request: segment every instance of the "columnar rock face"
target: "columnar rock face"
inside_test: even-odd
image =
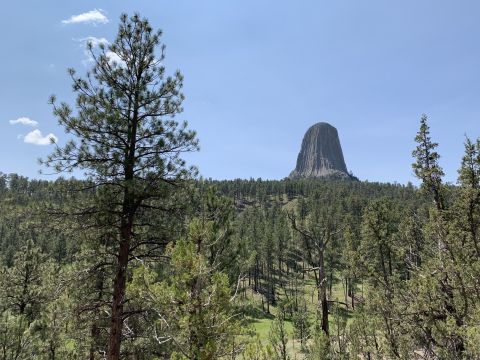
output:
[[[289,178],[316,178],[323,177],[346,178],[350,178],[344,159],[338,135],[337,129],[329,124],[324,122],[320,122],[310,127],[307,131],[303,139],[301,149],[299,153],[295,170],[291,172]]]

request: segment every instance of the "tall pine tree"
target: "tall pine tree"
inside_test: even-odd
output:
[[[158,249],[166,240],[155,238],[147,229],[151,224],[148,220],[148,214],[164,208],[163,199],[167,196],[169,185],[177,184],[189,176],[189,172],[180,156],[182,152],[197,150],[197,143],[194,132],[187,129],[186,123],[180,124],[173,118],[182,111],[181,105],[184,98],[181,92],[183,77],[179,72],[167,77],[163,65],[165,48],[160,41],[161,33],[153,30],[148,21],[137,15],[130,17],[124,14],[121,18],[116,39],[108,46],[101,46],[98,54],[90,43],[89,48],[94,62],[93,67],[85,78],[78,77],[73,69],[69,71],[73,81],[73,90],[77,94],[75,111],[66,103],[57,104],[53,96],[52,103],[60,125],[74,137],[65,146],[59,147],[46,159],[45,164],[59,172],[78,170],[83,171],[101,194],[97,199],[97,203],[83,210],[89,214],[108,213],[108,224],[102,224],[117,230],[109,240],[114,248],[111,258],[113,268],[110,308],[111,315],[108,342],[107,359],[114,360],[121,358],[122,332],[125,320],[136,311],[125,311],[126,298],[125,293],[130,262],[137,257],[145,257]]]

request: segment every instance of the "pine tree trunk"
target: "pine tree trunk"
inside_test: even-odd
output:
[[[91,338],[90,355],[89,360],[95,360],[95,356],[97,352],[97,343],[100,336],[100,329],[97,323],[97,319],[94,317],[93,323],[91,327]],[[101,303],[103,296],[104,280],[102,271],[96,276],[98,276],[96,281],[97,301]],[[94,311],[96,315],[100,312],[98,309]]]
[[[96,349],[95,342],[98,338],[100,334],[98,333],[100,332],[98,327],[96,323],[94,323],[91,328],[92,345],[91,345],[90,349],[89,360],[95,360]]]
[[[132,101],[133,112],[131,120],[128,130],[128,140],[129,148],[125,156],[124,169],[125,174],[124,177],[125,187],[122,208],[122,214],[120,228],[120,240],[119,249],[117,257],[117,268],[113,286],[112,309],[107,360],[119,360],[121,346],[124,315],[123,311],[125,298],[127,268],[129,260],[131,242],[131,238],[135,213],[135,191],[133,187],[133,182],[135,175],[134,171],[136,158],[135,151],[136,147],[138,123],[138,101],[139,97],[138,92],[134,93]]]
[[[122,337],[123,321],[123,312],[125,292],[126,282],[126,274],[130,245],[130,240],[122,240],[119,250],[116,276],[114,282],[114,289],[112,301],[112,309],[110,330],[109,337],[108,353],[107,360],[120,360],[120,350]],[[130,233],[130,227],[122,229],[122,239],[128,231],[127,239],[129,239]]]
[[[327,336],[329,335],[328,308],[327,295],[327,281],[325,272],[324,257],[324,252],[322,248],[319,252],[319,277],[318,281],[319,301],[319,309],[321,316],[321,325],[322,329]]]
[[[123,215],[120,228],[120,243],[117,258],[117,267],[113,287],[111,322],[109,336],[107,360],[120,360],[120,354],[124,316],[124,307],[126,284],[127,268],[129,260],[132,230],[133,226],[133,195],[127,188],[124,199],[123,208]]]
[[[348,306],[348,301],[349,285],[349,279],[346,277],[345,276],[344,289],[345,303],[348,311],[349,304]]]
[[[355,310],[355,281],[353,280],[352,279],[350,285],[351,297],[351,301],[352,309]]]

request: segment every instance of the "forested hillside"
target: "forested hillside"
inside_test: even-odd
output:
[[[174,119],[182,110],[182,74],[165,75],[161,39],[144,18],[123,15],[116,40],[98,55],[90,45],[94,66],[84,79],[70,71],[77,100],[74,108],[51,97],[55,117],[73,138],[42,161],[42,167],[61,174],[79,170],[86,175],[81,179],[31,180],[15,174],[0,175],[0,360],[41,359],[125,359],[138,360],[161,359],[480,359],[480,141],[466,140],[464,157],[460,160],[458,184],[445,184],[435,143],[431,140],[426,116],[422,116],[412,160],[414,172],[421,186],[361,182],[353,179],[215,180],[198,178],[196,169],[187,166],[181,154],[199,149],[196,133]],[[108,50],[119,54],[119,61],[110,60]]]
[[[264,181],[260,179],[227,181],[191,180],[178,187],[163,199],[161,207],[139,217],[139,223],[148,227],[130,259],[126,279],[121,357],[131,359],[175,358],[204,359],[222,358],[261,359],[433,358],[452,359],[478,358],[478,239],[479,213],[478,182],[480,178],[479,143],[467,143],[459,174],[459,186],[443,186],[435,152],[424,118],[418,139],[425,135],[416,151],[415,171],[424,180],[422,189],[394,184],[381,184],[355,181],[303,180]],[[105,195],[86,181],[60,179],[53,182],[30,180],[14,174],[1,176],[2,211],[0,221],[2,272],[0,299],[2,312],[0,345],[3,359],[66,359],[103,358],[108,344],[115,247],[114,226],[103,225],[102,213],[89,214]]]

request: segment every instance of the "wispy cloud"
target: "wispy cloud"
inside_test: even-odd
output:
[[[13,120],[9,120],[9,123],[13,125],[19,124],[27,126],[37,127],[38,126],[38,122],[30,119],[27,117],[20,117],[20,118]]]
[[[83,66],[88,66],[93,63],[94,60],[88,48],[88,44],[91,44],[92,48],[95,49],[102,45],[106,46],[110,43],[109,42],[106,38],[102,37],[101,38],[92,36],[87,36],[89,37],[82,38],[76,39],[78,38],[73,38],[74,41],[82,43],[81,44],[81,48],[82,46],[85,56],[85,57],[82,61]]]
[[[89,64],[93,63],[94,60],[90,52],[87,47],[88,44],[90,44],[94,50],[99,48],[101,44],[102,45],[107,46],[111,43],[105,38],[103,37],[100,38],[92,36],[87,37],[78,39],[72,39],[75,41],[81,42],[85,48],[84,52],[86,57],[82,62],[84,66],[88,66]],[[110,50],[106,50],[105,54],[110,64],[116,63],[119,66],[125,66],[125,62],[122,60],[118,54]]]
[[[48,145],[54,143],[58,141],[58,139],[53,133],[43,136],[40,130],[36,129],[27,134],[24,138],[24,142],[36,145]]]
[[[107,51],[105,55],[106,55],[110,64],[116,63],[118,65],[122,67],[126,67],[126,65],[125,61],[121,59],[119,55],[116,53],[111,51]]]
[[[88,37],[78,39],[74,39],[74,40],[82,43],[86,45],[86,44],[90,43],[94,48],[99,47],[102,43],[103,45],[107,45],[110,43],[109,42],[106,38],[102,37],[100,38],[92,36],[88,36]]]
[[[103,9],[96,9],[80,14],[71,16],[69,19],[62,20],[62,23],[67,25],[72,24],[87,23],[96,25],[99,24],[105,24],[109,22],[109,20],[104,13]]]

